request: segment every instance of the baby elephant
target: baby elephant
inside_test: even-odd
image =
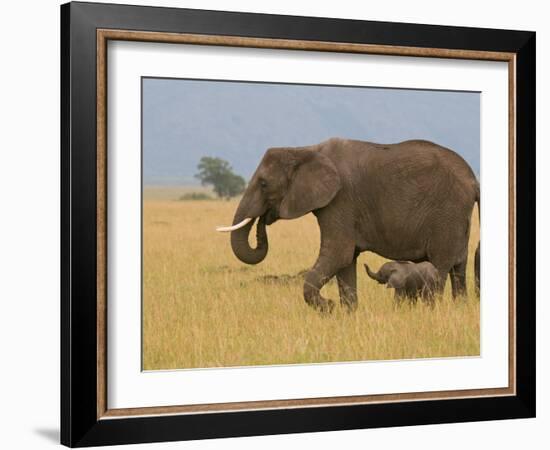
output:
[[[387,288],[394,288],[396,300],[401,301],[407,299],[412,302],[415,302],[418,296],[427,301],[433,304],[433,296],[436,291],[439,274],[435,267],[429,262],[414,263],[403,261],[394,261],[383,264],[377,273],[372,272],[366,263],[364,266],[367,272],[370,277],[382,284],[386,284]]]

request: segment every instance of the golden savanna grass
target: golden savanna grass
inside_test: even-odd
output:
[[[231,222],[238,201],[175,201],[185,189],[145,189],[143,209],[143,366],[144,370],[349,361],[471,356],[480,354],[480,329],[479,300],[474,291],[473,258],[479,236],[478,209],[474,207],[467,274],[469,296],[453,302],[448,281],[445,292],[433,309],[423,304],[395,306],[392,291],[368,278],[363,267],[364,261],[376,269],[386,260],[372,253],[363,253],[358,260],[358,285],[359,307],[355,314],[349,314],[337,307],[332,315],[321,315],[306,305],[302,298],[303,272],[314,264],[319,248],[319,229],[313,214],[291,221],[279,221],[268,228],[270,249],[267,258],[257,266],[248,266],[237,260],[230,248],[229,235],[215,232],[215,226]],[[322,290],[323,294],[339,303],[337,284],[333,280]]]

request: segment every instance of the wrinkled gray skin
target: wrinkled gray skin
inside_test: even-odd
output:
[[[466,293],[465,275],[472,209],[479,196],[479,185],[469,165],[455,152],[430,142],[417,140],[388,145],[334,138],[316,145],[293,148],[272,148],[267,150],[252,178],[235,213],[233,225],[248,217],[258,219],[256,249],[249,245],[248,236],[255,221],[231,233],[231,246],[237,258],[248,264],[257,264],[266,257],[268,249],[266,227],[281,219],[294,219],[311,212],[316,216],[321,232],[320,252],[315,265],[305,274],[304,299],[309,305],[324,312],[333,310],[334,302],[320,295],[320,290],[332,276],[337,278],[341,304],[353,311],[357,306],[356,277],[356,259],[361,252],[372,251],[388,259],[418,262],[429,261],[437,268],[439,276],[438,290],[443,290],[448,273],[451,277],[453,296]]]
[[[395,299],[400,302],[405,299],[414,302],[419,297],[432,304],[437,287],[439,276],[437,269],[429,262],[414,263],[403,261],[392,261],[382,265],[378,272],[372,272],[366,263],[364,265],[365,269],[370,277],[389,288],[395,289]]]

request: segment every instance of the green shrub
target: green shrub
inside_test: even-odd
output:
[[[214,200],[211,196],[206,193],[202,192],[189,192],[179,197],[180,202],[181,201],[188,201],[207,200]]]

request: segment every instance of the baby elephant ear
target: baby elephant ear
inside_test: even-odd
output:
[[[394,272],[389,278],[387,284],[387,288],[391,288],[400,289],[404,287],[405,287],[405,276],[396,272]]]
[[[315,150],[295,150],[296,155],[293,172],[291,175],[287,192],[281,203],[279,211],[279,216],[283,219],[292,219],[303,216],[309,212],[326,206],[334,197],[341,188],[341,182],[340,177],[335,166],[328,157]]]

